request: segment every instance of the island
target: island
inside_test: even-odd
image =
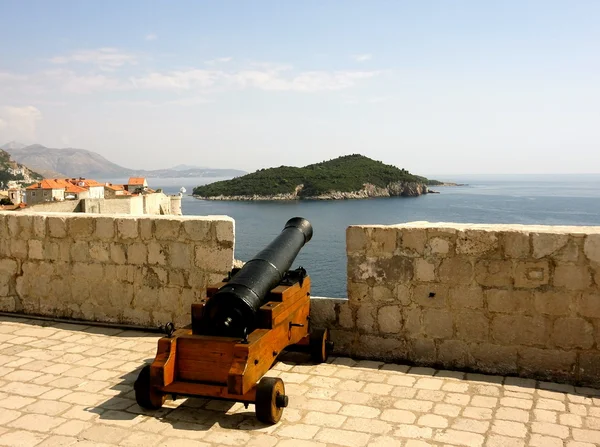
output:
[[[451,185],[412,174],[408,171],[358,154],[354,154],[302,167],[281,166],[276,168],[261,169],[255,172],[228,180],[216,182],[194,188],[193,196],[199,199],[210,200],[331,200],[402,196],[407,197],[430,193],[429,186]]]

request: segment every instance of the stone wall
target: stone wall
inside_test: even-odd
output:
[[[352,226],[347,229],[348,277],[348,301],[323,300],[314,306],[318,323],[331,326],[338,352],[358,357],[391,360],[407,360],[420,364],[504,374],[512,374],[596,385],[600,385],[600,227],[547,227],[541,226],[432,224],[424,222],[393,226]]]
[[[126,323],[150,327],[173,321],[178,326],[190,324],[190,304],[204,296],[207,285],[221,280],[231,268],[233,262],[234,222],[230,217],[216,216],[201,217],[97,215],[54,213],[0,212],[0,311],[23,312],[30,314],[108,322]]]

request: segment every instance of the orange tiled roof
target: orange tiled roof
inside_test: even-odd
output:
[[[77,178],[73,178],[71,179],[66,179],[67,182],[72,184],[75,185],[79,186],[80,183],[82,183],[84,187],[88,187],[86,188],[97,186],[104,186],[103,184],[96,181],[92,179]]]
[[[83,187],[81,187],[77,185],[69,184],[69,185],[65,187],[65,191],[71,193],[79,193],[87,191],[87,189]]]
[[[62,179],[44,179],[40,182],[38,182],[26,188],[26,189],[30,190],[41,189],[64,189],[69,183]]]
[[[143,185],[146,179],[142,177],[131,177],[130,179],[129,177],[128,185]]]
[[[116,185],[108,183],[104,186],[115,191],[123,191],[125,190],[123,185]]]

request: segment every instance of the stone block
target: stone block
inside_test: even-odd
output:
[[[16,238],[17,237],[26,240],[30,239],[33,235],[33,215],[22,213],[12,213],[7,216],[6,223],[10,237]]]
[[[472,283],[473,279],[473,266],[470,258],[460,256],[443,259],[438,270],[438,275],[441,282],[449,284],[457,284],[468,285]]]
[[[193,259],[192,258],[191,245],[186,243],[178,242],[173,242],[169,244],[168,257],[168,265],[172,268],[177,268],[188,269],[191,267]]]
[[[156,219],[154,223],[155,229],[154,235],[157,240],[165,240],[174,241],[179,239],[182,221],[174,219]]]
[[[151,264],[166,265],[167,250],[166,246],[153,241],[146,243],[148,251],[148,263]]]
[[[19,259],[26,259],[28,254],[28,244],[26,240],[20,239],[10,239],[10,253],[12,257]]]
[[[125,264],[127,260],[125,248],[123,245],[116,243],[111,243],[110,246],[110,257],[113,263],[120,265]]]
[[[483,291],[481,287],[461,286],[456,286],[454,287],[450,287],[448,295],[448,302],[451,308],[456,309],[470,308],[473,309],[479,309],[483,307]]]
[[[376,286],[372,288],[372,300],[377,302],[386,303],[392,303],[396,300],[393,291],[389,288],[384,285],[379,285],[381,286]]]
[[[18,311],[17,306],[17,297],[11,296],[0,296],[0,311],[5,312],[16,312]]]
[[[138,218],[118,218],[116,220],[117,234],[120,239],[138,239]]]
[[[435,264],[431,263],[424,259],[415,259],[415,279],[418,281],[427,282],[431,282],[436,280],[435,269]]]
[[[369,244],[366,252],[371,255],[393,254],[397,247],[397,241],[399,232],[397,228],[385,227],[372,227],[367,229],[367,234],[369,234]]]
[[[377,309],[372,306],[365,303],[360,306],[356,311],[356,328],[361,332],[373,334],[377,332],[376,324],[375,323],[376,313]]]
[[[588,234],[585,239],[584,246],[584,252],[587,258],[591,261],[595,263],[600,264],[600,234]]]
[[[368,279],[380,284],[397,282],[405,283],[413,279],[413,264],[412,259],[403,256],[381,257],[365,257],[349,256],[348,261],[348,269],[349,279],[358,282],[367,282]]]
[[[532,233],[531,237],[532,241],[533,257],[539,259],[552,254],[558,251],[567,244],[569,237],[567,234],[546,233]]]
[[[541,261],[530,262],[524,261],[518,261],[515,266],[514,281],[514,286],[520,288],[535,288],[549,283],[550,277],[550,266],[548,260],[543,260]]]
[[[347,281],[347,292],[349,301],[357,305],[364,302],[370,302],[374,300],[372,292],[374,290],[365,283],[359,283],[352,281]]]
[[[584,290],[591,286],[592,280],[590,272],[586,266],[582,265],[578,265],[560,264],[555,267],[553,282],[554,287],[562,287],[571,290]]]
[[[572,377],[576,362],[576,354],[573,350],[569,352],[560,350],[543,349],[524,347],[519,348],[518,366],[522,375],[528,375],[549,380],[567,379]]]
[[[507,260],[481,259],[476,261],[475,268],[475,276],[478,283],[483,286],[490,287],[501,287],[512,286],[513,282],[512,267],[512,262]]]
[[[63,216],[48,216],[47,221],[48,229],[50,237],[59,238],[65,238],[67,235],[67,218]]]
[[[577,348],[590,349],[594,344],[594,326],[582,318],[558,318],[554,323],[552,334],[552,340],[556,346],[565,349],[572,349]]]
[[[197,242],[202,241],[207,242],[216,240],[216,225],[213,221],[204,219],[195,219],[193,220],[187,220],[183,221],[183,230],[180,236],[184,239]]]
[[[100,264],[89,263],[91,264],[75,263],[72,268],[72,276],[90,281],[98,281],[104,279],[104,273],[103,266]]]
[[[423,329],[428,338],[433,338],[450,339],[453,335],[453,317],[451,313],[446,310],[436,309],[427,309],[423,311]]]
[[[365,227],[357,226],[349,226],[346,231],[346,249],[348,254],[360,253],[364,253],[367,249],[370,244],[370,240]]]
[[[492,319],[491,332],[492,340],[499,344],[506,345],[523,345],[527,346],[536,345],[545,345],[547,341],[547,332],[548,320],[541,317],[533,317],[521,315],[497,315]]]
[[[399,306],[384,306],[378,309],[378,320],[379,328],[380,332],[385,333],[389,333],[396,334],[400,332],[402,328],[402,316]]]
[[[493,312],[513,314],[516,313],[532,313],[533,305],[531,291],[525,291],[498,289],[489,289],[484,292],[484,296],[489,311]]]
[[[216,248],[210,247],[201,244],[195,246],[195,265],[200,268],[207,271],[216,272],[223,274],[231,270],[233,263],[233,250],[231,249]]]
[[[44,259],[44,248],[42,240],[32,239],[28,241],[28,253],[30,259],[35,259],[39,260]]]
[[[350,303],[349,303],[345,305],[340,305],[339,308],[338,321],[341,328],[348,329],[356,329],[355,316],[353,309],[350,307]]]
[[[411,294],[413,303],[423,307],[447,308],[448,286],[444,284],[431,283],[429,284],[418,285],[414,287]]]
[[[110,262],[110,246],[108,242],[94,241],[89,242],[89,253],[91,260],[98,262],[105,263]]]
[[[41,238],[42,239],[46,237],[46,223],[47,217],[44,215],[39,215],[39,214],[32,217],[33,232],[33,236],[37,238]]]
[[[517,348],[514,346],[504,346],[488,343],[475,343],[469,345],[470,356],[473,368],[485,372],[496,374],[514,374],[517,370]]]
[[[580,315],[587,317],[600,318],[600,293],[583,293],[578,300],[577,306],[577,310]]]
[[[429,239],[429,240],[425,249],[425,254],[442,257],[452,256],[453,242],[445,238],[441,237],[433,237]]]
[[[331,327],[337,325],[336,306],[339,305],[348,305],[346,300],[342,300],[326,298],[321,298],[311,297],[310,304],[310,323],[316,327]]]
[[[142,240],[148,241],[154,238],[154,219],[149,217],[145,218],[139,218],[138,222],[139,228],[139,233]]]
[[[115,219],[112,217],[96,217],[95,237],[102,240],[110,240],[114,239],[115,235]]]
[[[505,257],[510,258],[515,258],[517,259],[529,257],[530,250],[529,237],[529,233],[519,232],[507,232],[501,234],[502,244]]]
[[[11,290],[14,285],[14,276],[4,273],[0,272],[0,297],[6,297],[15,293]]]
[[[89,254],[89,244],[85,241],[77,240],[72,243],[70,247],[70,257],[72,261],[77,262],[89,262],[90,259]]]
[[[495,232],[480,230],[462,230],[457,232],[456,247],[456,253],[459,254],[479,256],[485,254],[489,254],[498,250],[499,248],[499,242],[498,237]]]
[[[394,289],[394,300],[404,306],[410,305],[411,301],[411,290],[408,286],[401,284],[397,284]]]
[[[354,343],[358,337],[358,333],[354,331],[341,330],[337,329],[332,329],[330,332],[330,337],[334,344],[334,349],[333,353],[336,355],[341,355],[348,356],[352,352]]]
[[[592,386],[597,388],[600,384],[600,353],[596,351],[579,352],[579,379],[587,386]]]
[[[74,239],[87,239],[94,234],[95,226],[95,221],[96,217],[88,216],[77,216],[75,217],[71,217],[67,220],[68,226],[68,232],[70,237]]]
[[[400,252],[406,256],[423,255],[425,251],[425,247],[427,240],[426,228],[401,228],[401,236],[399,246]]]
[[[455,315],[456,338],[466,341],[487,341],[489,336],[489,321],[487,316],[481,311],[461,311]]]
[[[571,237],[563,248],[551,255],[554,260],[565,263],[577,263],[579,259],[580,253],[580,245],[578,240]]]
[[[437,361],[446,368],[465,368],[468,364],[468,347],[465,342],[458,340],[443,340],[438,347],[437,354]]]
[[[572,294],[550,290],[548,291],[534,291],[534,305],[537,313],[547,315],[568,315],[570,312]]]
[[[406,307],[403,311],[404,329],[407,337],[412,338],[419,338],[423,332],[422,313],[419,308],[412,308],[406,309]]]
[[[0,258],[0,274],[3,274],[11,276],[16,275],[18,272],[18,268],[19,266],[16,260],[5,258],[4,259]]]
[[[409,360],[419,364],[426,365],[430,365],[435,363],[437,357],[435,344],[433,340],[429,339],[415,339],[410,341],[408,348],[409,349],[408,356]]]
[[[58,241],[59,261],[64,262],[71,262],[71,241],[67,239],[63,239]]]
[[[407,358],[408,347],[406,341],[397,339],[372,335],[361,335],[355,339],[351,351],[351,355],[359,358],[380,360],[381,361],[395,361]]]
[[[122,318],[124,323],[129,323],[134,325],[143,326],[150,326],[152,319],[149,310],[145,310],[137,308],[124,308]]]

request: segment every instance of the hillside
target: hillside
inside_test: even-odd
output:
[[[6,186],[9,181],[15,181],[24,184],[32,183],[43,178],[39,173],[38,173],[31,170],[27,167],[15,162],[11,157],[9,153],[1,149],[0,150],[0,185]]]
[[[284,166],[276,168],[262,169],[256,172],[240,177],[196,187],[193,195],[204,198],[223,198],[250,199],[251,197],[270,198],[296,199],[311,198],[354,198],[397,195],[417,195],[428,192],[427,185],[440,185],[441,182],[414,175],[408,171],[356,154],[345,156],[300,168]]]
[[[190,177],[232,177],[245,174],[244,171],[228,169],[197,168],[178,170],[171,169],[149,170],[139,170],[126,168],[112,162],[95,152],[83,149],[66,148],[62,149],[49,148],[39,144],[23,147],[18,143],[12,142],[5,145],[6,149],[15,160],[35,169],[47,177],[81,177],[101,179],[106,179],[133,176],[141,176],[151,178]]]

